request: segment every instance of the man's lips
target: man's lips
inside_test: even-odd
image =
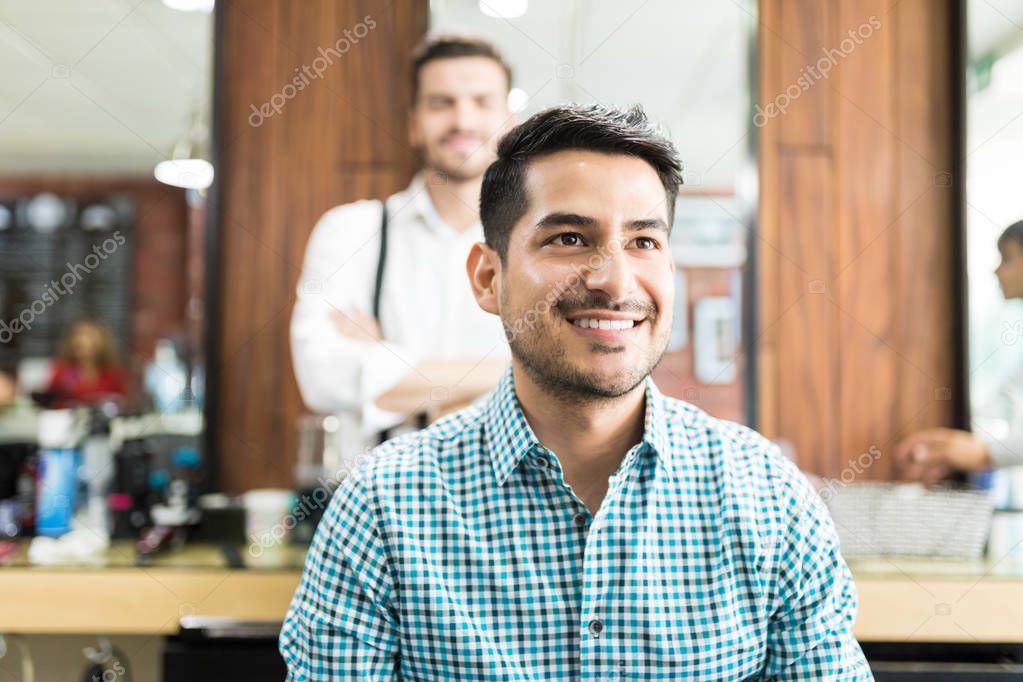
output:
[[[622,340],[634,335],[646,321],[647,317],[624,313],[608,311],[604,312],[582,313],[569,315],[564,318],[576,332],[588,337],[609,340]]]
[[[445,146],[457,149],[469,149],[477,147],[483,142],[480,138],[473,136],[452,136],[443,141],[444,146]]]

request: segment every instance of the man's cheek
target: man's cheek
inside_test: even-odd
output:
[[[658,284],[657,289],[658,297],[654,301],[657,311],[658,322],[667,322],[670,326],[672,314],[675,306],[675,299],[676,291],[674,274],[669,277],[666,277]]]

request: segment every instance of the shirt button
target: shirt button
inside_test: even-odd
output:
[[[574,516],[572,521],[573,525],[577,528],[582,528],[586,525],[587,521],[586,515],[582,513],[579,513]]]
[[[598,619],[594,619],[589,622],[588,627],[590,633],[596,638],[598,638],[602,632],[604,628],[603,622]]]

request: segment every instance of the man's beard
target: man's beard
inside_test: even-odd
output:
[[[483,174],[492,161],[487,159],[488,152],[485,148],[487,142],[482,142],[480,148],[476,149],[460,161],[450,162],[446,160],[443,154],[430,152],[428,148],[422,148],[422,152],[425,166],[447,182],[455,183],[455,184],[478,180]]]
[[[663,357],[667,339],[660,345],[655,338],[646,359],[615,376],[607,377],[597,372],[576,369],[567,362],[567,352],[561,341],[562,335],[553,330],[551,317],[545,316],[535,324],[524,326],[514,332],[509,320],[505,320],[506,335],[512,354],[520,363],[532,381],[546,393],[560,402],[587,403],[606,403],[629,393],[646,379]],[[610,354],[626,352],[626,344],[591,342],[590,352]],[[559,317],[567,324],[571,324],[555,304],[551,309],[550,315]],[[611,309],[604,305],[577,306],[577,309]],[[646,323],[654,326],[657,317],[656,312],[647,318]],[[507,301],[501,307],[508,310]],[[569,329],[562,333],[571,333]]]

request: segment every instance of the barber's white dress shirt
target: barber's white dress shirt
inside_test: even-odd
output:
[[[407,189],[388,198],[388,230],[387,255],[380,306],[380,321],[385,341],[377,343],[354,340],[341,334],[331,318],[331,310],[343,311],[353,305],[370,315],[380,246],[381,201],[363,200],[329,209],[317,223],[308,243],[291,323],[292,360],[303,399],[309,409],[324,413],[361,412],[363,438],[401,421],[405,416],[379,409],[373,402],[403,380],[421,360],[433,359],[507,359],[510,354],[499,318],[480,310],[472,293],[466,270],[466,260],[471,246],[484,238],[480,222],[461,232],[445,224],[432,204],[423,177],[419,173]]]

